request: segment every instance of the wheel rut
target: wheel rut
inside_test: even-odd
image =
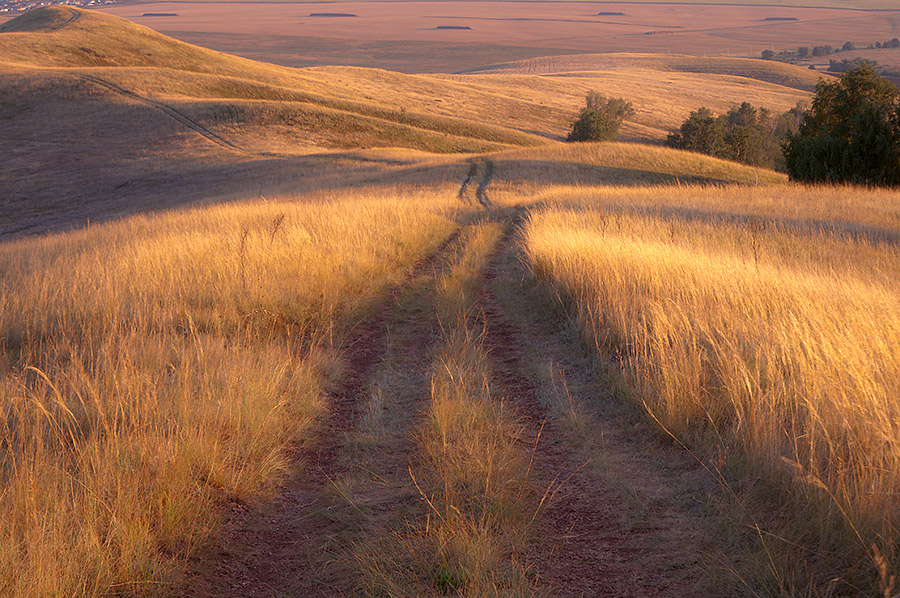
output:
[[[523,423],[522,448],[533,452],[528,483],[537,503],[532,538],[523,556],[533,577],[535,595],[609,597],[718,595],[708,575],[707,549],[713,545],[699,509],[710,480],[684,452],[662,441],[597,377],[597,360],[582,349],[571,325],[528,273],[520,253],[519,229],[525,212],[492,209],[483,213],[506,227],[486,266],[474,267],[475,285],[471,327],[483,331],[483,345],[489,356],[491,384]],[[328,412],[313,441],[294,456],[300,470],[275,500],[257,507],[234,506],[234,513],[210,548],[195,561],[189,581],[178,595],[196,597],[354,596],[367,589],[359,567],[422,515],[422,497],[409,479],[417,454],[416,431],[430,396],[431,366],[441,331],[434,303],[436,285],[449,266],[448,254],[462,243],[458,232],[410,270],[405,282],[392,290],[379,311],[359,326],[346,350],[347,374],[329,396]],[[559,408],[560,388],[581,425],[577,429]],[[479,185],[485,192],[492,178],[493,167],[485,161]],[[475,180],[480,165],[472,164],[467,183]],[[557,403],[547,399],[555,391]]]
[[[478,177],[479,169],[479,165],[481,165],[482,174],[476,188],[475,197],[476,201],[485,209],[494,206],[488,195],[487,190],[492,180],[494,171],[494,163],[488,159],[482,159],[477,161],[472,161],[466,175],[463,180],[458,193],[458,198],[465,203],[471,203],[468,190]]]
[[[430,281],[459,236],[459,230],[446,239],[431,255],[412,266],[403,283],[391,290],[381,309],[357,328],[344,353],[347,369],[339,387],[329,392],[327,413],[312,442],[293,456],[299,470],[274,500],[258,506],[233,505],[231,516],[213,542],[191,565],[187,581],[176,595],[197,598],[246,598],[288,596],[333,596],[356,595],[359,584],[354,571],[350,546],[361,538],[361,530],[380,524],[378,513],[390,516],[390,511],[418,499],[405,485],[389,479],[399,474],[404,480],[414,443],[409,432],[418,410],[417,404],[428,396],[424,370],[435,334],[430,318],[415,312],[417,303],[406,296]],[[401,402],[390,406],[394,413],[389,439],[364,452],[353,439],[364,434],[367,404],[384,364],[389,361],[401,368],[398,375],[422,391],[399,396]]]
[[[544,495],[535,537],[528,556],[535,571],[537,589],[558,596],[606,596],[611,597],[716,595],[705,583],[701,549],[710,545],[696,504],[683,504],[684,493],[704,493],[702,470],[682,453],[665,447],[634,428],[647,428],[620,411],[593,409],[595,402],[616,402],[611,390],[598,383],[592,365],[576,350],[577,338],[562,338],[565,324],[554,312],[553,306],[530,289],[520,289],[528,276],[516,251],[516,235],[523,214],[519,213],[509,222],[506,235],[485,272],[480,294],[485,340],[494,368],[496,382],[506,402],[519,412],[526,424],[526,437],[536,444],[531,477],[538,493]],[[573,442],[573,432],[546,402],[546,380],[537,380],[537,372],[548,367],[558,369],[559,385],[581,396],[566,396],[565,401],[583,404],[587,427],[593,439],[582,437]],[[510,314],[510,303],[521,302],[515,316]],[[591,442],[595,443],[590,451],[583,448]],[[580,361],[582,371],[572,371]],[[506,297],[501,301],[496,288]]]

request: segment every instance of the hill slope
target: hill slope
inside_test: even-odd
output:
[[[358,154],[355,150],[394,147],[444,154],[482,152],[551,145],[564,138],[589,88],[633,100],[638,114],[622,128],[624,140],[657,141],[701,103],[720,110],[744,99],[777,110],[791,106],[809,94],[770,74],[749,78],[703,71],[682,56],[677,63],[645,56],[640,69],[623,57],[606,57],[605,71],[556,72],[546,67],[541,74],[524,74],[522,66],[500,66],[470,75],[409,75],[376,69],[344,67],[288,68],[253,61],[186,44],[120,18],[70,7],[50,7],[34,10],[0,26],[0,84],[4,90],[0,111],[5,133],[0,145],[5,157],[0,231],[8,233],[169,206],[212,197],[280,192],[287,184],[291,189],[329,186],[342,177],[352,181],[435,159],[416,154]],[[598,69],[597,57],[580,59],[581,68]],[[747,61],[745,68],[773,68],[759,61]]]

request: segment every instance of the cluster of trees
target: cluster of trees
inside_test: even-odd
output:
[[[873,61],[858,57],[857,58],[840,60],[830,60],[828,70],[835,73],[841,73],[858,67],[863,64],[868,64],[877,70],[878,66],[877,61]]]
[[[705,107],[691,113],[677,132],[670,134],[666,143],[669,147],[688,150],[758,166],[781,170],[785,168],[782,146],[790,134],[798,129],[803,112],[800,105],[782,114],[774,115],[765,108],[757,108],[745,102],[738,107],[734,107],[726,113],[718,116]]]
[[[840,48],[836,48],[830,45],[823,45],[811,47],[805,46],[798,47],[796,51],[785,50],[777,53],[771,49],[764,50],[761,55],[764,60],[777,60],[785,62],[793,62],[798,59],[805,59],[811,57],[819,57],[828,56],[838,52],[854,51],[859,47],[853,42],[847,41]],[[894,38],[885,42],[878,41],[868,46],[869,49],[878,48],[900,48],[900,39]]]
[[[615,139],[624,119],[634,114],[633,105],[621,98],[612,98],[604,96],[596,91],[591,91],[587,94],[585,107],[574,124],[571,132],[566,140],[572,142],[605,141]]]
[[[823,45],[821,46],[815,46],[811,48],[806,46],[798,47],[797,52],[785,51],[777,53],[770,49],[763,51],[761,55],[764,60],[773,60],[790,61],[797,58],[804,59],[811,56],[818,57],[834,54],[837,50],[832,45]],[[843,47],[844,50],[855,49],[853,42],[846,42]]]
[[[836,82],[819,81],[810,109],[804,110],[800,105],[775,117],[768,111],[745,103],[718,116],[705,107],[692,112],[677,131],[669,135],[667,145],[754,165],[785,170],[792,179],[807,182],[846,182],[877,186],[900,186],[900,89],[878,74],[872,64],[862,61],[847,69]]]
[[[900,48],[900,39],[894,38],[884,43],[880,42],[876,42],[874,45],[875,48],[885,48],[887,49]]]
[[[877,73],[874,64],[860,60],[844,71],[839,80],[829,82],[819,80],[811,107],[805,111],[800,105],[778,116],[763,108],[757,108],[746,102],[719,116],[705,107],[691,113],[678,130],[670,134],[666,143],[670,147],[694,151],[758,166],[786,170],[792,179],[807,182],[846,182],[877,186],[900,186],[900,89]],[[568,137],[568,141],[602,141],[614,139],[624,119],[634,113],[631,103],[619,98],[608,98],[593,90],[587,95],[586,104]]]
[[[864,63],[843,73],[838,81],[831,82],[819,81],[810,111],[805,112],[797,132],[788,134],[784,147],[787,172],[793,179],[810,182],[850,182],[860,184],[883,186],[900,186],[900,89],[876,73],[872,65]]]

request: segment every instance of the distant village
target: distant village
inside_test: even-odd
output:
[[[0,13],[13,13],[24,12],[34,8],[53,5],[64,5],[84,7],[104,5],[116,4],[118,0],[0,0]]]

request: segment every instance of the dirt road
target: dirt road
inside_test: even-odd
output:
[[[347,376],[331,394],[329,416],[312,443],[296,453],[297,474],[273,503],[239,507],[211,547],[196,558],[182,594],[196,598],[219,597],[469,594],[462,574],[451,579],[440,564],[422,565],[420,557],[382,559],[381,551],[408,550],[408,538],[431,525],[436,496],[422,488],[412,472],[421,465],[421,435],[434,382],[435,352],[446,336],[446,305],[438,309],[449,271],[462,272],[475,293],[458,309],[489,359],[492,394],[522,427],[514,443],[531,456],[524,482],[536,505],[522,554],[501,555],[501,559],[523,561],[530,583],[529,596],[657,596],[726,595],[712,575],[715,545],[704,507],[707,495],[715,490],[712,480],[690,457],[653,431],[599,374],[603,365],[584,350],[564,313],[533,279],[521,260],[518,228],[526,211],[491,207],[486,195],[494,166],[471,169],[459,197],[480,171],[481,208],[462,219],[460,232],[447,240],[438,252],[422,260],[373,317],[362,324],[346,350]],[[468,233],[474,221],[504,229],[479,268],[465,269]],[[374,569],[372,563],[391,562],[397,571]],[[496,595],[521,595],[497,583]],[[374,583],[371,578],[373,569],[382,578],[395,581]]]

